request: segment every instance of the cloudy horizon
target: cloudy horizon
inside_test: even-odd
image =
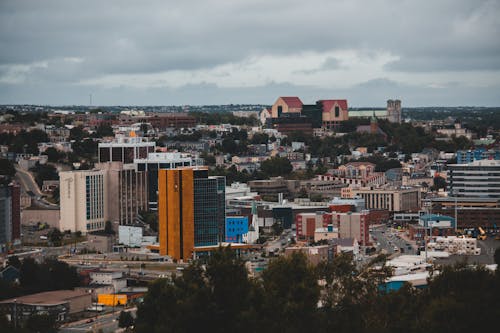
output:
[[[350,106],[384,106],[388,98],[400,98],[404,106],[500,106],[500,0],[475,1],[459,0],[421,1],[361,0],[339,1],[315,0],[306,2],[297,0],[263,1],[192,0],[188,1],[1,1],[0,6],[0,104],[88,105],[91,93],[94,105],[149,105],[272,104],[278,96],[297,95],[307,104],[323,98],[348,98]]]

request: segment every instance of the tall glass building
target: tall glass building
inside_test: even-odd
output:
[[[195,247],[211,246],[216,245],[225,240],[225,177],[209,177],[207,168],[185,167],[187,168],[162,169],[158,170],[158,206],[160,255],[168,255],[176,260],[192,258]]]

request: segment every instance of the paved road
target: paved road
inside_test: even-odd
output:
[[[16,165],[16,176],[26,193],[32,193],[32,200],[35,206],[47,209],[58,209],[59,206],[51,203],[43,199],[43,194],[39,188],[31,173],[22,169]]]
[[[273,240],[266,243],[264,247],[266,252],[275,251],[273,250],[278,249],[278,251],[280,251],[290,243],[287,239],[291,239],[296,236],[292,230],[285,230],[280,236]]]
[[[86,322],[90,320],[82,320],[77,322],[66,324],[65,327],[61,328],[59,332],[66,333],[86,332],[93,331],[97,331],[101,330],[105,333],[111,332],[115,332],[118,328],[118,321],[117,319],[121,310],[116,310],[114,314],[112,313],[97,316],[91,319],[91,322]],[[130,312],[135,318],[136,314],[137,308],[132,308],[124,311]]]
[[[373,229],[371,233],[374,240],[374,243],[378,244],[376,249],[381,249],[385,250],[389,254],[402,251],[399,249],[403,248],[404,250],[404,254],[416,254],[415,248],[406,240],[400,237],[400,232],[394,230],[384,225]],[[408,243],[412,247],[408,248]],[[396,252],[396,248],[399,250]]]
[[[21,183],[27,192],[31,191],[35,196],[39,197],[43,196],[43,194],[40,190],[33,177],[30,173],[17,166],[15,167],[17,176],[18,176]]]

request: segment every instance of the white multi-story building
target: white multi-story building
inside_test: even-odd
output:
[[[448,179],[450,196],[463,197],[496,198],[500,198],[500,161],[496,160],[481,160],[466,164],[460,164],[448,165]]]
[[[78,171],[59,172],[60,180],[60,229],[75,232],[79,231],[85,233],[104,229],[105,223],[108,219],[108,214],[106,202],[108,194],[106,188],[107,175],[106,171],[100,170],[82,170]]]

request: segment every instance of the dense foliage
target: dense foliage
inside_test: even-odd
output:
[[[196,331],[219,332],[425,332],[476,332],[496,327],[496,318],[500,318],[500,270],[494,273],[483,268],[473,268],[464,264],[443,267],[438,275],[431,280],[427,289],[415,289],[406,284],[398,292],[385,292],[379,286],[391,272],[383,264],[385,257],[378,257],[367,266],[381,265],[382,269],[357,268],[348,254],[337,257],[330,263],[322,263],[316,267],[310,266],[304,256],[299,254],[274,259],[259,279],[248,279],[243,262],[234,256],[230,249],[220,249],[209,258],[206,266],[197,261],[192,263],[182,276],[158,280],[151,285],[143,303],[138,309],[135,329],[137,333],[148,332],[192,332]]]
[[[66,289],[71,289],[79,285],[79,278],[75,268],[63,262],[52,259],[47,259],[39,265],[33,258],[27,258],[22,261],[10,258],[8,262],[12,262],[12,266],[17,267],[20,272],[20,285],[7,283],[0,278],[0,300],[16,297],[22,295],[46,291]]]
[[[37,163],[34,168],[33,168],[29,170],[35,173],[35,180],[40,188],[43,184],[43,181],[50,180],[58,180],[59,176],[57,170],[53,165],[47,164],[41,164]]]

